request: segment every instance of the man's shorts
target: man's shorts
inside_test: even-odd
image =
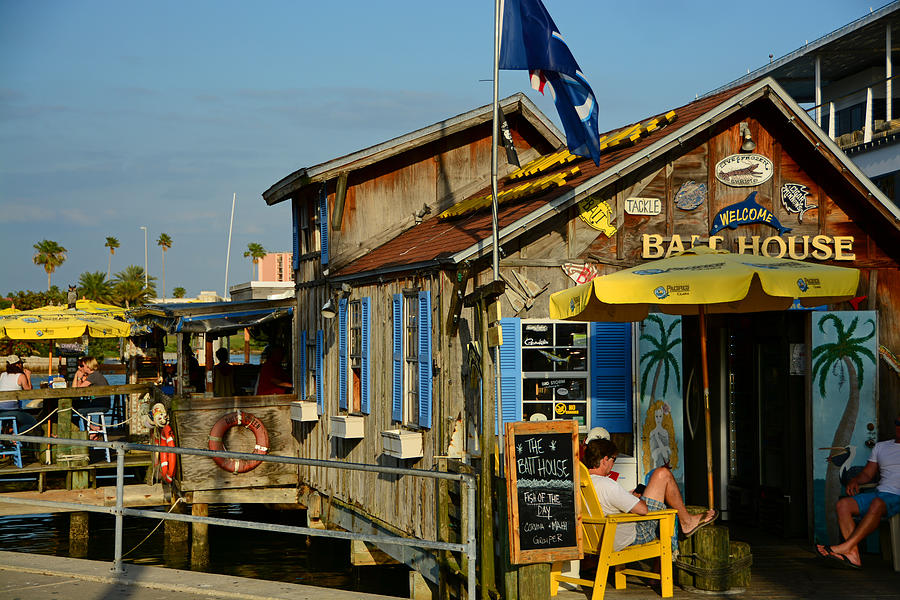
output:
[[[659,520],[648,520],[646,521],[639,521],[635,523],[636,534],[635,539],[632,545],[638,545],[648,543],[658,538],[659,532]],[[649,511],[665,510],[667,507],[664,502],[643,496],[642,499],[647,506]]]
[[[885,518],[889,518],[900,513],[900,495],[875,490],[859,493],[851,497],[857,502],[861,516],[867,513],[873,500],[877,497],[881,499],[886,503],[887,511]]]

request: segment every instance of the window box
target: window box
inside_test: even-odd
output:
[[[420,458],[424,456],[423,447],[423,433],[398,429],[381,431],[383,449],[384,453],[391,457],[403,459]]]
[[[364,417],[347,415],[330,416],[331,426],[331,435],[335,437],[346,439],[361,439],[365,437],[364,432]]]
[[[307,422],[318,421],[317,403],[313,401],[295,401],[291,403],[291,419],[295,421]]]

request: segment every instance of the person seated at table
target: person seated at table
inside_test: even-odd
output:
[[[284,353],[283,349],[277,346],[268,346],[264,351],[265,358],[260,368],[256,395],[286,394],[290,392],[293,387],[290,376],[281,366],[281,362],[284,357]]]
[[[592,471],[591,477],[600,505],[606,515],[626,513],[645,515],[651,511],[663,510],[669,507],[677,510],[682,534],[689,537],[701,528],[712,523],[718,517],[717,510],[711,509],[702,514],[690,514],[685,507],[678,485],[669,469],[665,467],[655,469],[643,493],[627,491],[608,476],[614,465],[618,452],[616,445],[611,440],[597,439],[587,444],[583,463]],[[616,529],[614,547],[616,551],[632,545],[648,543],[659,537],[659,521],[647,521],[619,524]]]
[[[31,372],[24,367],[22,359],[13,353],[7,357],[6,370],[0,374],[0,391],[32,390],[31,377]],[[0,402],[0,409],[5,407]]]
[[[0,374],[0,391],[9,391],[32,390],[31,378],[31,372],[24,367],[22,359],[13,353],[7,357],[6,370]],[[18,433],[22,434],[35,426],[37,422],[33,416],[20,409],[20,402],[15,400],[0,401],[0,417],[12,417],[16,419]],[[11,427],[8,431],[4,430],[3,433],[11,433]]]
[[[234,396],[234,370],[230,363],[230,356],[229,351],[226,347],[221,347],[215,352],[218,363],[214,366],[213,379],[213,391],[215,397],[223,397]]]
[[[110,385],[99,369],[99,361],[94,357],[87,357],[84,361],[79,371],[77,371],[73,382],[73,387],[104,386]]]
[[[821,557],[834,561],[847,568],[858,569],[862,566],[858,544],[877,529],[882,519],[892,517],[900,512],[900,413],[894,418],[895,438],[876,443],[865,466],[859,474],[849,480],[846,487],[847,496],[838,500],[835,509],[843,542],[830,545],[816,544],[816,550]],[[860,486],[877,480],[878,484],[874,490],[861,491]],[[855,518],[861,519],[857,525]]]

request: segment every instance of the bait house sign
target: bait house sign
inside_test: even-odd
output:
[[[767,237],[752,235],[735,238],[735,253],[802,260],[809,258],[819,260],[851,261],[857,259],[853,250],[854,236],[805,235],[799,236],[773,236]],[[701,244],[716,249],[724,242],[724,237],[715,235],[704,237],[697,235],[682,236],[677,233],[668,238],[658,234],[642,234],[642,258],[647,259],[663,258]]]

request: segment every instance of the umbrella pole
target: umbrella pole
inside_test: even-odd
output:
[[[705,415],[705,432],[706,442],[707,464],[708,502],[708,508],[713,509],[714,505],[713,490],[713,466],[711,432],[711,421],[709,397],[709,376],[708,371],[707,348],[706,314],[702,304],[698,309],[700,332],[702,371],[703,392]]]
[[[48,370],[48,378],[52,377],[53,359],[53,343],[51,340],[49,347]]]

